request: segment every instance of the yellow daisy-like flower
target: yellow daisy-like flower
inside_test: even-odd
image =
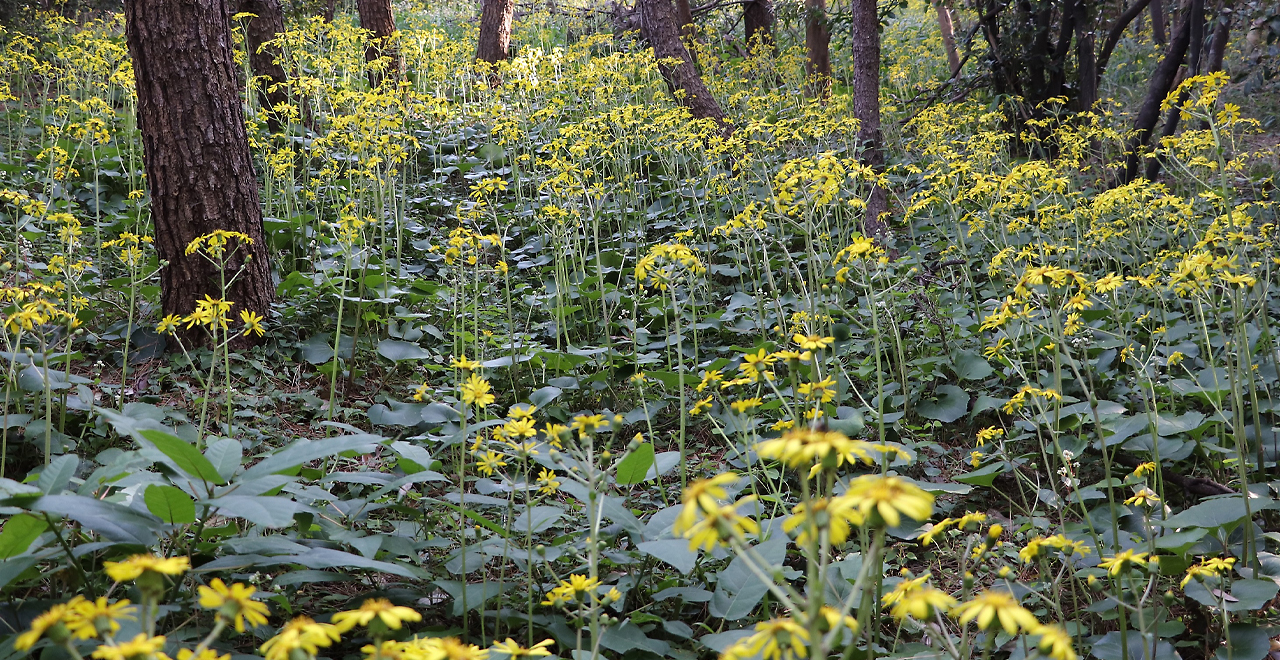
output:
[[[28,650],[43,637],[47,636],[56,643],[61,643],[70,637],[71,632],[66,625],[69,619],[73,614],[73,608],[68,604],[57,604],[37,617],[32,621],[30,629],[18,636],[14,643],[14,649],[21,651]]]
[[[739,643],[743,647],[740,657],[748,657],[759,654],[764,660],[790,660],[807,658],[810,638],[808,630],[791,618],[780,618],[758,623],[755,627],[756,633]]]
[[[461,400],[465,405],[475,405],[482,408],[494,403],[496,397],[492,394],[489,382],[473,372],[460,388]]]
[[[853,480],[848,489],[839,499],[844,499],[874,526],[882,522],[885,526],[894,527],[900,526],[902,514],[917,521],[926,520],[932,514],[934,496],[904,479],[892,476],[866,475]]]
[[[558,475],[553,471],[544,468],[540,470],[538,478],[539,489],[539,493],[545,495],[551,495],[558,491],[561,483],[557,478]]]
[[[552,655],[548,647],[555,643],[550,639],[546,639],[528,648],[523,647],[517,642],[508,637],[504,642],[499,642],[492,645],[491,650],[501,653],[506,653],[511,660],[523,657],[543,657]]]
[[[1016,635],[1020,630],[1030,632],[1038,630],[1040,624],[1032,613],[1021,606],[1019,602],[1007,591],[989,590],[980,594],[970,601],[960,604],[952,609],[952,613],[962,625],[975,621],[980,630],[989,630],[996,622],[1008,635]]]
[[[206,648],[198,654],[191,650],[183,648],[179,650],[177,654],[177,660],[230,660],[230,654],[219,655],[215,650]]]
[[[299,616],[287,623],[278,634],[265,642],[259,649],[267,660],[289,660],[292,650],[301,650],[310,655],[315,655],[320,648],[329,646],[340,639],[340,632],[335,625],[318,623],[308,617]]]
[[[686,487],[682,495],[682,502],[683,506],[674,523],[673,530],[676,534],[682,534],[696,523],[700,511],[711,511],[719,508],[719,502],[728,497],[725,486],[738,482],[739,477],[736,473],[726,472],[707,479],[695,480]]]
[[[113,635],[120,630],[119,620],[133,620],[136,608],[124,599],[110,604],[105,597],[100,597],[93,601],[81,598],[74,599],[69,603],[73,613],[68,617],[67,624],[74,636],[80,639],[88,639],[101,635]]]
[[[497,469],[508,464],[504,461],[505,455],[492,451],[487,451],[477,458],[477,470],[487,476],[493,475]]]
[[[929,577],[927,574],[918,578],[903,581],[884,597],[884,607],[892,607],[890,614],[900,621],[910,616],[919,621],[927,621],[934,611],[946,612],[956,605],[956,600],[946,593],[925,584]]]
[[[218,615],[234,622],[235,629],[239,632],[245,632],[245,623],[255,627],[266,624],[269,611],[267,604],[251,599],[256,589],[240,583],[234,583],[228,586],[220,578],[213,578],[208,586],[201,585],[197,588],[200,607],[218,610]]]
[[[101,645],[93,651],[92,657],[101,660],[130,660],[138,658],[146,658],[154,655],[163,648],[165,641],[165,636],[150,637],[146,634],[140,633],[131,640],[122,643]]]
[[[689,550],[693,551],[699,548],[710,551],[725,538],[737,537],[759,533],[759,525],[753,518],[739,514],[737,509],[755,501],[755,496],[748,496],[735,503],[717,506],[709,510],[704,510],[705,517],[684,532],[684,536],[690,540]]]
[[[170,576],[179,575],[190,569],[189,557],[181,557],[163,558],[148,554],[138,554],[120,562],[104,562],[103,566],[108,576],[116,582],[124,582],[134,580],[147,571]]]
[[[1156,493],[1150,489],[1145,487],[1138,490],[1135,495],[1125,500],[1124,504],[1146,507],[1153,506],[1161,501]]]
[[[479,362],[469,359],[464,355],[451,360],[450,365],[453,368],[468,371],[475,371],[481,368],[481,364]]]
[[[263,316],[254,312],[246,310],[242,310],[239,315],[243,323],[242,335],[247,336],[254,334],[260,337],[265,334],[265,329],[261,324]]]
[[[1149,553],[1145,552],[1136,552],[1133,548],[1122,552],[1110,558],[1104,558],[1099,562],[1098,567],[1107,571],[1113,577],[1119,575],[1132,565],[1146,563]]]
[[[793,508],[793,514],[783,522],[783,530],[792,534],[798,527],[801,531],[796,537],[797,544],[804,546],[815,541],[813,533],[825,526],[827,531],[830,544],[836,547],[846,542],[851,531],[851,527],[863,524],[866,519],[851,506],[851,502],[843,498],[826,499],[824,498],[800,503]]]
[[[420,613],[408,607],[393,605],[388,599],[366,599],[359,609],[341,612],[334,614],[331,620],[340,632],[345,632],[358,625],[368,627],[376,619],[391,630],[398,630],[404,622],[417,622],[423,620]]]
[[[1041,653],[1055,660],[1077,660],[1078,657],[1074,649],[1072,637],[1062,628],[1057,625],[1041,625],[1039,628],[1030,632],[1040,637],[1038,647]]]
[[[1236,558],[1205,558],[1199,563],[1189,567],[1185,576],[1179,586],[1184,589],[1191,580],[1203,581],[1212,578],[1220,578],[1223,573],[1230,571],[1236,562]]]
[[[170,334],[176,331],[179,325],[183,320],[180,316],[173,314],[169,314],[162,319],[155,329],[158,334]]]
[[[429,644],[444,653],[443,660],[487,660],[489,651],[470,644],[465,644],[453,637],[446,638],[417,638],[407,643],[418,645],[424,645]]]
[[[834,337],[825,337],[817,335],[808,335],[794,334],[793,341],[804,350],[819,350],[827,348],[834,342]]]

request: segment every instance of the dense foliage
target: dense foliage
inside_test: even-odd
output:
[[[130,65],[117,17],[76,24],[46,16],[37,31],[4,34],[0,160],[6,384],[0,455],[1,656],[204,659],[258,651],[270,660],[342,657],[418,660],[556,657],[783,659],[830,657],[1260,658],[1268,652],[1280,577],[1277,478],[1277,274],[1274,134],[1240,108],[1226,73],[1191,78],[1177,91],[1184,129],[1161,146],[1166,178],[1118,186],[1132,86],[1156,50],[1139,38],[1125,38],[1104,81],[1099,112],[1070,114],[1053,98],[1026,134],[1010,135],[1001,98],[932,102],[948,68],[925,7],[910,5],[887,20],[884,83],[890,166],[880,173],[860,164],[848,96],[806,100],[802,48],[744,56],[712,34],[697,43],[701,71],[737,130],[692,120],[673,100],[643,45],[558,12],[521,17],[518,55],[492,75],[473,69],[474,34],[463,17],[404,8],[397,45],[405,70],[370,89],[363,34],[349,18],[296,20],[277,44],[290,77],[278,133],[251,88],[245,95],[280,300],[268,318],[211,296],[188,315],[161,316]],[[866,198],[877,183],[894,195],[894,238],[880,243],[859,233]],[[222,265],[249,237],[218,231],[187,248]],[[1231,61],[1254,61],[1244,40]]]

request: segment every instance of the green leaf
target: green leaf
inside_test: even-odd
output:
[[[204,482],[219,485],[225,484],[226,480],[222,477],[212,463],[192,445],[181,439],[163,431],[149,429],[140,431],[137,434],[154,446],[174,462],[178,468],[188,475]]]
[[[11,517],[6,520],[0,534],[0,559],[7,559],[25,553],[31,545],[48,527],[47,522],[42,518],[27,513],[23,513]]]
[[[1008,471],[1009,467],[1007,463],[1002,461],[988,465],[978,469],[955,477],[956,481],[967,484],[979,486],[991,486],[997,476],[1002,473]]]
[[[86,529],[97,532],[112,542],[150,546],[156,542],[156,534],[163,526],[162,521],[148,514],[114,503],[77,495],[64,494],[60,495],[46,495],[33,501],[25,501],[28,510],[61,516],[74,520]],[[14,502],[15,498],[0,503]]]
[[[958,420],[968,412],[969,395],[962,389],[954,385],[943,385],[936,388],[935,397],[922,400],[917,404],[916,411],[921,417],[948,423]]]
[[[1170,528],[1199,527],[1209,529],[1227,526],[1233,526],[1241,521],[1246,515],[1245,501],[1239,496],[1229,496],[1210,499],[1186,509],[1163,520],[1152,520],[1154,524]],[[1255,502],[1253,508],[1254,513],[1263,507],[1261,502]]]
[[[296,510],[296,502],[286,497],[228,495],[208,500],[202,500],[201,504],[213,505],[224,516],[242,518],[260,526],[271,528],[281,528],[293,525],[293,515]]]
[[[511,533],[507,530],[477,512],[469,509],[465,510],[457,506],[450,503],[441,501],[440,504],[471,519],[487,529],[505,538],[510,537]]]
[[[637,544],[638,549],[678,569],[682,574],[687,574],[695,567],[698,556],[696,552],[690,550],[688,541],[684,539],[670,539],[668,540],[648,541]]]
[[[494,581],[487,581],[479,583],[467,584],[456,581],[437,580],[433,583],[452,597],[453,603],[453,616],[460,616],[467,610],[477,610],[483,607],[486,602],[517,585]]]
[[[417,343],[390,339],[385,339],[380,341],[377,347],[378,354],[393,361],[413,360],[430,358],[432,354]]]
[[[211,443],[204,454],[217,471],[219,475],[225,479],[230,479],[241,465],[243,449],[238,439],[223,438]]]
[[[180,489],[172,486],[152,484],[144,492],[144,501],[149,511],[165,522],[182,524],[195,522],[195,504],[187,494]]]
[[[1127,646],[1127,657],[1131,660],[1143,658],[1174,658],[1179,657],[1174,648],[1169,642],[1155,639],[1154,635],[1148,634],[1144,635],[1135,630],[1127,631],[1126,644],[1122,646],[1121,635],[1119,631],[1109,632],[1092,645],[1091,654],[1100,660],[1121,660],[1126,657],[1125,646]]]
[[[67,488],[79,465],[79,458],[71,453],[53,459],[41,472],[36,483],[37,487],[46,494],[55,494]]]
[[[981,380],[991,375],[995,371],[986,359],[976,352],[969,350],[957,350],[951,355],[953,369],[957,377],[962,380]]]
[[[370,434],[358,434],[313,440],[302,439],[276,452],[245,471],[240,479],[245,481],[285,471],[321,458],[326,458],[335,454],[350,451],[365,453],[372,451],[374,447],[386,439]]]
[[[1231,623],[1228,628],[1229,646],[1220,647],[1214,656],[1216,660],[1238,660],[1246,658],[1267,658],[1271,648],[1270,633],[1253,624],[1247,623]]]
[[[618,484],[623,485],[637,484],[644,481],[649,470],[654,465],[655,451],[651,443],[641,443],[637,449],[629,453],[618,463],[615,477]]]

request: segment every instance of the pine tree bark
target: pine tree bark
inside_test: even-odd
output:
[[[698,73],[691,56],[681,40],[676,21],[676,13],[672,0],[636,0],[640,15],[642,36],[647,40],[654,52],[654,56],[659,62],[659,69],[672,92],[676,94],[680,103],[689,109],[694,117],[700,119],[713,119],[726,131],[731,130],[724,113]],[[679,60],[678,64],[673,65],[662,62],[669,59]]]
[[[391,43],[391,39],[396,31],[394,14],[389,0],[356,0],[361,26],[374,34],[371,43],[366,47],[365,56],[367,62],[372,62],[382,57],[390,57],[390,62],[384,73],[393,79],[397,78],[401,69],[400,55]],[[370,70],[369,75],[370,86],[375,87],[381,83],[383,75],[376,71]]]
[[[954,30],[951,13],[948,7],[939,0],[934,0],[934,8],[952,76],[957,74],[961,65],[954,37]]]
[[[1134,135],[1128,146],[1129,152],[1121,182],[1128,183],[1136,179],[1142,169],[1142,162],[1151,133],[1159,119],[1161,104],[1172,88],[1175,77],[1187,53],[1191,35],[1191,22],[1194,6],[1199,5],[1200,0],[1187,0],[1183,19],[1174,32],[1163,57],[1151,75],[1148,90],[1134,122]]]
[[[1151,0],[1149,7],[1149,12],[1151,16],[1153,39],[1157,45],[1166,45],[1168,41],[1167,32],[1164,0]]]
[[[258,185],[251,160],[232,47],[227,0],[125,0],[127,40],[136,78],[138,125],[142,137],[157,250],[167,265],[160,270],[162,308],[165,314],[187,315],[204,296],[222,297],[218,270],[199,254],[184,254],[189,241],[218,229],[241,232],[252,238],[252,245],[239,245],[231,254],[228,278],[240,271],[225,298],[235,303],[232,313],[247,310],[266,315],[274,296],[262,221]]]
[[[772,51],[774,42],[772,33],[776,17],[772,0],[749,0],[744,5],[743,11],[745,38],[748,48],[753,50],[760,45]]]
[[[854,0],[851,9],[852,32],[851,36],[854,65],[853,80],[853,100],[855,117],[859,120],[858,141],[862,147],[861,158],[864,163],[878,172],[883,168],[885,160],[883,151],[879,100],[881,59],[879,25],[876,0]],[[887,211],[887,192],[882,186],[874,186],[867,206],[863,224],[864,233],[882,240],[887,238],[887,226],[880,217]]]
[[[284,86],[287,81],[287,74],[284,68],[277,60],[280,54],[278,47],[266,45],[279,37],[285,31],[282,8],[279,0],[239,0],[239,12],[255,14],[245,24],[245,45],[253,74],[264,79],[258,83],[258,99],[261,106],[266,112],[268,127],[273,133],[281,129],[280,115],[275,111],[288,105],[288,97]]]
[[[684,36],[688,36],[693,33],[694,25],[691,6],[689,0],[675,0],[676,21],[679,33]]]
[[[825,0],[806,0],[806,43],[807,57],[806,71],[809,81],[809,92],[812,97],[825,98],[830,95],[832,73],[829,50],[830,36],[827,21]]]
[[[484,0],[482,10],[476,59],[492,64],[508,59],[515,5],[514,0]]]

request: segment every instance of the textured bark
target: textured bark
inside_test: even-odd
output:
[[[1149,7],[1149,11],[1152,22],[1153,39],[1157,45],[1166,45],[1168,40],[1167,35],[1166,19],[1164,7],[1164,0],[1151,0]]]
[[[484,0],[483,4],[476,58],[492,64],[508,59],[515,5],[514,0]]]
[[[1187,53],[1191,30],[1191,5],[1199,4],[1199,0],[1190,0],[1183,19],[1175,30],[1163,57],[1152,73],[1147,93],[1135,119],[1134,128],[1135,133],[1129,144],[1129,153],[1124,174],[1121,179],[1122,183],[1129,183],[1137,177],[1140,171],[1144,154],[1153,129],[1158,121],[1161,104],[1171,89],[1177,73]]]
[[[400,70],[400,55],[389,41],[396,31],[394,14],[389,0],[356,0],[361,26],[373,33],[373,37],[365,52],[366,62],[372,62],[381,57],[389,57],[391,62],[386,72],[392,79],[397,78]],[[381,81],[382,76],[378,72],[370,71],[369,76],[370,85],[376,87]]]
[[[1099,81],[1104,72],[1111,56],[1119,41],[1130,24],[1150,5],[1158,4],[1161,0],[1138,0],[1117,18],[1106,38],[1099,54],[1096,67]]]
[[[684,94],[678,101],[688,108],[694,117],[700,119],[713,119],[727,130],[729,126],[724,113],[697,72],[691,56],[681,40],[676,23],[676,15],[672,0],[638,0],[642,34],[653,49],[655,58],[660,62],[659,69],[672,92],[679,90]],[[673,66],[660,61],[671,58],[679,60],[679,64]]]
[[[853,84],[854,113],[860,124],[858,140],[862,147],[861,158],[865,164],[878,171],[882,169],[884,164],[879,102],[881,65],[879,24],[876,0],[854,0],[851,7],[852,49],[854,63]],[[875,186],[869,199],[863,224],[864,234],[882,239],[887,237],[887,227],[880,216],[887,211],[887,193],[881,186]]]
[[[743,10],[745,37],[748,47],[754,49],[757,45],[764,46],[771,50],[774,44],[772,32],[776,18],[772,0],[749,0],[744,6]]]
[[[1203,0],[1192,0],[1191,13],[1187,16],[1190,23],[1186,67],[1180,80],[1175,80],[1174,87],[1187,78],[1198,75],[1200,71],[1202,50],[1204,46],[1204,13]],[[1159,145],[1162,140],[1173,135],[1177,130],[1181,115],[1179,108],[1187,101],[1188,91],[1184,91],[1173,101],[1173,106],[1166,114],[1165,122],[1157,139],[1153,140],[1153,145]],[[1147,161],[1144,177],[1150,180],[1155,180],[1162,166],[1161,158],[1152,158]]]
[[[949,64],[950,71],[953,77],[958,73],[961,65],[954,37],[954,30],[950,9],[940,1],[935,0],[934,6],[937,19]]]
[[[329,23],[333,21],[336,12],[337,0],[327,0],[322,15],[324,22]]]
[[[168,314],[188,315],[203,296],[221,297],[218,271],[202,256],[184,254],[189,241],[218,229],[242,232],[253,240],[252,245],[240,245],[232,253],[228,277],[243,269],[225,297],[235,303],[232,313],[248,310],[266,315],[274,295],[264,237],[258,186],[250,154],[231,43],[228,0],[125,0],[126,34],[136,79],[139,129],[142,137],[157,250],[167,264],[160,272],[163,311]]]
[[[239,0],[239,12],[253,13],[256,17],[248,19],[245,28],[245,46],[249,56],[251,69],[255,77],[265,78],[258,83],[258,101],[267,112],[268,127],[274,133],[281,127],[278,115],[273,110],[288,106],[288,98],[284,86],[287,80],[287,74],[283,66],[276,61],[280,53],[277,47],[264,45],[274,40],[285,30],[280,0]]]
[[[806,0],[806,42],[807,58],[806,71],[809,81],[809,92],[811,96],[825,98],[830,94],[832,73],[829,50],[830,36],[827,21],[825,0]]]
[[[693,20],[692,11],[689,0],[675,0],[675,6],[676,24],[681,35],[689,35],[693,33],[694,22]]]
[[[1080,111],[1091,111],[1098,99],[1098,80],[1095,52],[1095,35],[1094,8],[1088,0],[1077,0],[1076,4],[1077,14],[1076,18],[1077,32],[1076,46],[1077,56],[1077,81],[1079,92],[1078,102]]]
[[[1230,30],[1233,14],[1231,10],[1223,7],[1220,3],[1214,23],[1213,30],[1208,52],[1208,61],[1204,70],[1207,74],[1222,70],[1226,48],[1229,42]]]

